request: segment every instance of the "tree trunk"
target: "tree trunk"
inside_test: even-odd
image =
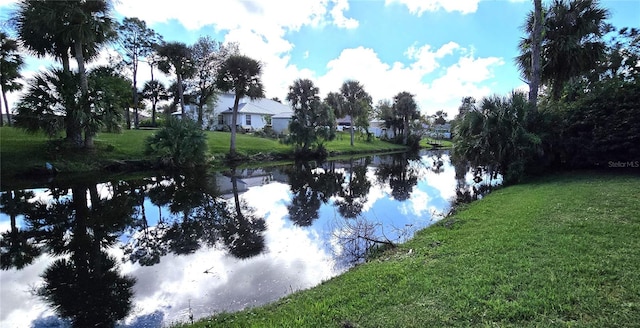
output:
[[[408,125],[408,117],[405,117],[403,120],[403,144],[406,145],[407,145],[408,141],[409,130]]]
[[[152,107],[152,126],[155,127],[156,125],[156,106],[158,98],[158,95],[156,91],[153,92]],[[153,65],[151,61],[149,61],[150,71],[150,77],[151,77],[150,81],[153,82],[154,80],[154,74]]]
[[[2,101],[0,101],[0,127],[4,126],[4,121],[2,113]],[[4,97],[5,91],[4,93],[4,89],[0,84],[0,90],[2,94],[4,99],[5,99],[4,101],[6,104],[6,97]],[[7,110],[7,117],[8,115],[8,108]],[[9,117],[8,120],[10,120]]]
[[[541,0],[534,0],[534,25],[531,38],[532,42],[531,55],[531,61],[532,65],[531,70],[531,74],[529,84],[530,89],[529,92],[529,101],[532,106],[532,110],[537,111],[537,100],[539,88],[541,80],[541,66],[540,62],[541,58],[542,29],[543,25],[542,8]]]
[[[139,125],[138,106],[139,102],[137,88],[137,62],[134,62],[133,69],[133,82],[132,89],[133,97],[134,119],[134,127],[135,129],[139,129]],[[128,113],[128,108],[127,111]]]
[[[11,117],[8,101],[7,100],[6,93],[4,89],[2,89],[2,96],[4,104],[7,117],[7,124],[8,126],[12,126]],[[2,116],[1,113],[1,107],[0,110],[0,117]]]
[[[237,116],[238,108],[240,97],[240,95],[236,93],[235,97],[233,110],[232,117],[231,131],[230,144],[230,150],[229,155],[232,159],[236,157],[236,136]]]
[[[183,91],[184,93],[182,82],[182,76],[181,74],[177,74],[177,79],[178,87],[177,85],[178,91],[179,100],[181,108],[181,118],[184,120],[186,117],[184,98]]]
[[[84,112],[85,116],[85,122],[82,122],[84,126],[84,134],[85,132],[84,144],[85,148],[94,148],[93,137],[93,132],[91,128],[90,120],[91,114],[91,110],[88,97],[89,92],[88,89],[88,83],[84,60],[82,43],[77,41],[74,45],[75,52],[76,56],[76,60],[78,65],[78,72],[80,80],[81,96],[81,107]]]
[[[63,98],[64,106],[67,112],[65,118],[65,129],[66,137],[65,139],[67,143],[76,148],[81,148],[84,144],[82,136],[82,130],[81,123],[77,117],[80,116],[72,112],[79,110],[76,102],[75,95],[67,96],[67,92],[70,86],[66,85],[68,79],[66,79],[63,86],[64,90]],[[60,54],[60,58],[62,63],[64,76],[67,77],[71,74],[70,67],[70,57],[66,54]]]
[[[353,115],[350,115],[350,144],[353,148],[354,144],[354,130],[353,119]]]
[[[127,106],[124,110],[124,114],[127,127],[127,129],[129,129],[130,130],[132,126],[131,121],[129,106]]]

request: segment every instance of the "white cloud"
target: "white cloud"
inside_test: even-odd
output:
[[[475,58],[473,53],[453,42],[450,42],[434,50],[428,45],[420,47],[412,46],[404,53],[412,62],[408,65],[398,62],[386,63],[381,60],[373,49],[361,47],[343,50],[337,58],[330,61],[327,65],[328,70],[325,75],[317,77],[317,84],[323,94],[333,91],[337,91],[345,80],[355,79],[361,82],[374,99],[374,103],[381,99],[390,99],[399,92],[406,91],[414,94],[422,112],[432,114],[441,109],[446,111],[452,118],[456,113],[462,96],[472,96],[478,98],[491,94],[491,89],[485,84],[493,78],[493,68],[504,64],[503,59],[495,57]],[[446,56],[459,56],[457,62],[449,67],[441,67],[441,59]]]
[[[447,12],[452,12],[457,11],[463,14],[467,14],[475,12],[477,9],[479,0],[385,0],[385,5],[396,3],[402,4],[406,6],[412,14],[420,16],[427,11],[434,11],[443,10]]]
[[[183,0],[180,6],[169,5],[169,1],[136,0],[138,1],[119,2],[114,9],[125,16],[136,16],[144,20],[150,25],[175,19],[189,30],[194,30],[211,25],[217,32],[223,31],[225,42],[238,42],[242,53],[259,60],[263,65],[263,74],[262,78],[267,97],[275,97],[284,98],[291,83],[298,78],[307,78],[314,75],[311,71],[291,65],[289,54],[294,45],[285,39],[286,32],[297,31],[303,26],[308,26],[321,28],[329,23],[341,28],[352,29],[358,26],[358,20],[345,17],[345,12],[350,9],[347,0],[314,0],[256,1],[243,0],[229,1],[213,10],[193,10],[204,5],[200,0]],[[164,6],[161,2],[168,2]]]
[[[358,21],[352,18],[346,18],[343,12],[348,11],[349,7],[347,0],[332,0],[335,4],[330,13],[335,25],[341,28],[352,29],[357,28],[359,24]]]

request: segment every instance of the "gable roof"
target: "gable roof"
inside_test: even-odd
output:
[[[247,97],[240,99],[238,107],[238,113],[251,114],[274,115],[285,112],[291,112],[291,108],[289,106],[270,99],[262,98],[252,100]],[[234,94],[226,93],[218,96],[218,100],[216,104],[216,112],[225,113],[231,113],[235,98]]]

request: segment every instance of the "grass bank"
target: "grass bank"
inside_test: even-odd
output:
[[[51,146],[47,137],[43,134],[28,134],[21,130],[9,127],[1,127],[0,132],[0,168],[3,177],[12,176],[26,171],[31,168],[43,166],[45,162],[50,162],[62,172],[79,172],[97,170],[106,162],[118,160],[139,160],[150,159],[144,153],[144,142],[147,137],[153,134],[155,130],[126,130],[119,134],[99,133],[94,140],[96,148],[92,152],[77,151],[62,151]],[[292,146],[282,144],[278,141],[273,139],[255,137],[250,135],[237,134],[237,149],[240,154],[250,156],[258,154],[274,154],[282,156],[286,156],[292,153]],[[405,149],[405,147],[377,140],[368,143],[358,138],[351,148],[348,135],[340,133],[336,140],[326,143],[327,150],[335,154],[354,153],[366,153],[399,150]],[[207,131],[208,145],[208,153],[215,158],[222,158],[229,150],[230,134],[225,132],[217,132]]]
[[[637,327],[640,319],[640,176],[582,172],[556,176],[499,190],[472,204],[434,226],[421,231],[409,242],[312,289],[295,293],[273,304],[233,314],[222,314],[187,327],[533,327]]]

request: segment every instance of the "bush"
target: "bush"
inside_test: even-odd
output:
[[[151,119],[145,119],[140,121],[139,123],[139,127],[148,127],[146,128],[152,127],[150,128],[157,127],[162,127],[164,124],[164,119],[158,117],[157,116],[155,126],[153,123]]]
[[[632,162],[640,160],[640,81],[624,82],[611,80],[602,82],[574,102],[567,104],[555,104],[556,108],[562,118],[558,142],[559,154],[563,165],[571,168],[596,167],[607,167],[609,162]],[[563,105],[567,107],[562,110]]]
[[[207,149],[207,140],[206,136],[197,123],[189,119],[183,119],[171,118],[166,121],[166,126],[147,139],[145,145],[145,153],[159,156],[162,162],[166,165],[173,167],[192,167],[205,164],[205,153]]]

